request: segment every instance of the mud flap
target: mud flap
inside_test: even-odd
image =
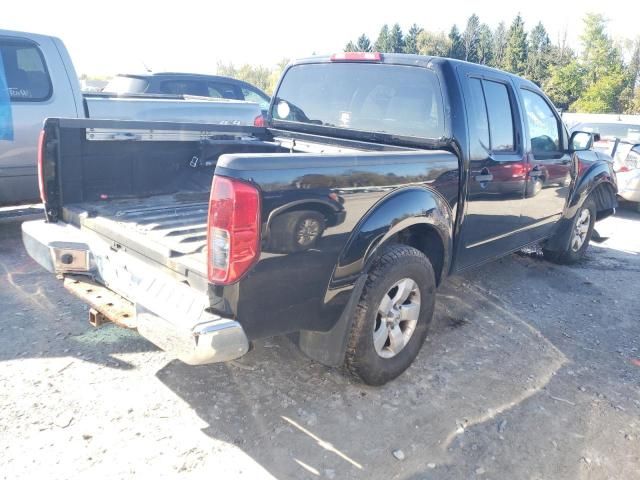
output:
[[[345,355],[348,338],[351,328],[354,310],[357,305],[363,290],[367,275],[361,275],[355,283],[350,299],[340,317],[338,321],[332,329],[326,332],[304,330],[300,332],[299,341],[299,347],[309,357],[327,366],[336,367],[343,364]]]

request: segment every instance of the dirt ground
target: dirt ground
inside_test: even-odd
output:
[[[382,388],[370,388],[304,357],[289,337],[260,341],[245,358],[226,364],[190,367],[170,358],[133,332],[110,326],[94,329],[87,322],[87,308],[64,290],[62,284],[31,261],[22,248],[18,223],[0,224],[0,477],[7,479],[129,478],[141,474],[142,478],[413,479],[573,479],[640,479],[640,214],[622,209],[617,216],[598,224],[598,233],[610,239],[592,246],[584,263],[570,268],[542,262],[535,252],[517,254],[450,280],[439,291],[436,321],[418,360],[402,377]]]

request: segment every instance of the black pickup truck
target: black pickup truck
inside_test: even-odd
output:
[[[23,223],[23,240],[29,254],[46,268],[64,278],[65,286],[91,306],[91,319],[95,325],[107,320],[136,329],[146,338],[190,365],[226,361],[245,355],[254,339],[296,332],[303,352],[326,365],[343,365],[368,384],[382,384],[404,372],[419,352],[432,319],[436,287],[449,275],[500,257],[530,244],[542,242],[545,256],[556,262],[572,263],[583,257],[596,221],[615,212],[616,183],[611,164],[592,151],[573,147],[588,145],[590,133],[568,133],[552,104],[534,83],[497,70],[449,59],[407,55],[354,53],[300,60],[288,66],[272,99],[266,127],[252,127],[75,119],[47,119],[41,136],[39,170],[46,220]]]

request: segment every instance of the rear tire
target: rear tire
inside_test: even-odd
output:
[[[569,234],[569,241],[564,243],[568,246],[561,251],[543,249],[544,259],[560,264],[573,264],[578,262],[584,258],[587,249],[593,233],[596,216],[596,208],[595,203],[592,198],[588,198],[577,211],[572,221]]]
[[[401,245],[394,245],[389,247],[369,273],[360,299],[355,311],[346,352],[345,365],[351,373],[368,385],[382,385],[399,376],[409,367],[418,354],[426,338],[434,313],[436,284],[434,270],[428,258],[420,251],[412,247]]]
[[[529,198],[536,196],[542,189],[543,185],[543,181],[540,177],[536,177],[528,180],[526,184],[526,197]]]

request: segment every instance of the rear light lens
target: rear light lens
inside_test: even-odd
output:
[[[264,116],[261,114],[254,119],[254,126],[257,127],[264,127],[266,126],[266,122]]]
[[[523,162],[519,162],[510,165],[512,178],[517,178],[524,177],[527,172],[527,165],[529,164],[524,164]]]
[[[382,57],[379,52],[344,52],[342,53],[337,53],[331,56],[331,61],[381,61]]]
[[[38,142],[37,161],[38,177],[40,197],[42,202],[46,203],[47,199],[45,186],[44,175],[44,166],[43,164],[45,155],[44,148],[45,150],[46,139],[45,130],[43,129],[40,133]]]
[[[207,247],[208,251],[207,263],[209,281],[216,284],[225,285],[237,282],[246,273],[259,257],[260,235],[260,198],[258,189],[247,183],[225,177],[214,175],[209,206]]]

